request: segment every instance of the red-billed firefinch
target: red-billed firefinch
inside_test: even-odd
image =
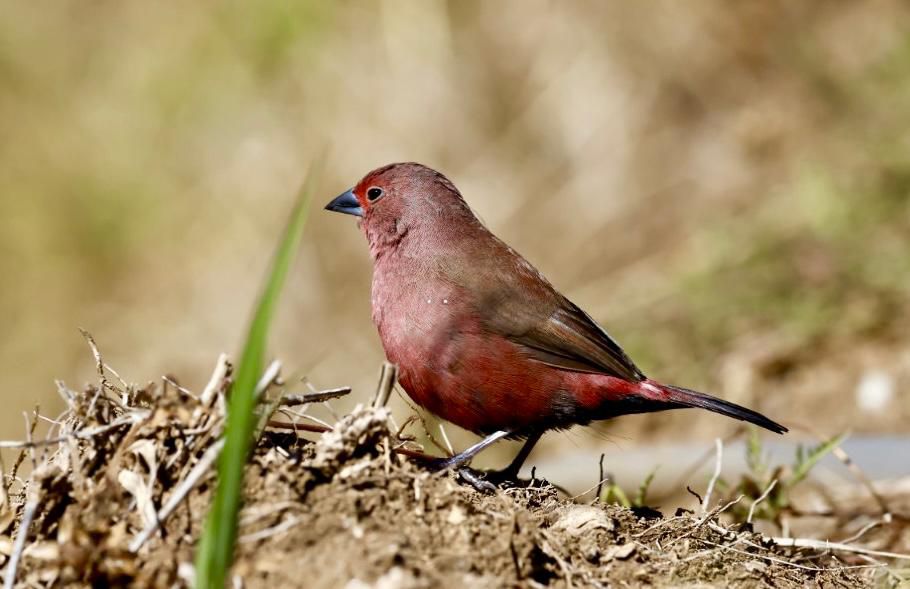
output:
[[[750,409],[692,390],[662,384],[644,376],[616,342],[582,310],[555,289],[532,265],[488,230],[475,216],[453,184],[440,173],[417,163],[391,164],[368,173],[355,187],[329,202],[326,209],[358,216],[373,259],[372,314],[388,359],[398,366],[400,384],[415,402],[444,419],[488,438],[441,465],[460,466],[487,445],[503,437],[522,438],[528,442],[504,474],[513,476],[543,432],[623,415],[691,407],[703,408],[781,433],[788,429]]]

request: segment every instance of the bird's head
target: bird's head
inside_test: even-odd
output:
[[[397,163],[384,166],[368,173],[354,187],[338,196],[326,205],[327,210],[357,216],[373,250],[392,244],[396,245],[412,231],[426,228],[433,232],[445,231],[446,227],[458,227],[466,221],[472,225],[478,223],[456,187],[442,174],[428,167],[415,163]]]

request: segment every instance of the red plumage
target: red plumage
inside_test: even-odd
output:
[[[532,265],[486,229],[469,208],[454,185],[440,173],[417,163],[387,165],[369,173],[351,190],[336,198],[327,208],[361,216],[360,225],[367,238],[373,260],[372,314],[388,359],[399,367],[400,383],[414,401],[440,417],[478,434],[506,431],[512,436],[534,438],[544,431],[628,414],[686,407],[702,407],[782,433],[786,428],[750,410],[695,391],[663,385],[646,378],[611,337],[579,308],[557,291]]]

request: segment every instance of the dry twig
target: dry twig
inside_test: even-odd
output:
[[[28,532],[40,502],[39,491],[40,493],[40,484],[34,472],[29,484],[28,499],[24,507],[22,518],[18,527],[15,541],[12,553],[4,577],[4,589],[11,589],[14,587],[17,570],[25,545]],[[37,490],[35,487],[36,483],[38,486]]]
[[[754,500],[750,506],[747,517],[746,522],[751,524],[753,519],[755,509],[761,502],[765,500],[770,493],[774,488],[779,481],[775,477],[762,493],[759,497]]]
[[[124,425],[132,425],[144,419],[148,416],[148,411],[136,410],[123,416],[108,424],[97,426],[76,431],[62,436],[36,441],[32,440],[20,441],[0,441],[0,449],[5,448],[33,448],[57,444],[71,440],[88,439]]]
[[[283,397],[280,404],[283,406],[294,406],[328,401],[345,396],[351,393],[352,387],[339,387],[337,388],[324,390],[313,393],[299,394],[288,394]]]
[[[715,468],[712,476],[709,482],[701,507],[702,513],[704,517],[707,517],[711,498],[716,483],[720,476],[722,468],[723,450],[723,442],[720,438],[716,438],[715,443],[716,453]]]
[[[304,518],[298,517],[290,517],[279,524],[262,530],[238,537],[238,542],[243,543],[249,543],[254,542],[277,535],[290,529],[302,522]]]
[[[129,387],[119,374],[104,363],[99,349],[92,335],[84,329],[79,328],[80,332],[86,340],[90,348],[96,363],[96,367],[99,377],[100,388],[97,394],[93,398],[89,407],[89,415],[91,415],[99,395],[106,390],[116,393],[117,389],[107,380],[106,371],[114,375],[120,382],[123,386],[123,390],[127,390]],[[111,400],[122,408],[124,407],[120,400],[115,398]]]
[[[227,354],[221,353],[217,359],[215,368],[208,382],[200,396],[200,402],[205,406],[210,406],[217,393],[221,390],[222,384],[228,373],[230,366]]]
[[[383,407],[387,405],[391,392],[397,380],[397,366],[388,362],[384,362],[381,371],[376,393],[373,400],[372,405],[375,408]]]
[[[837,542],[804,538],[795,538],[767,537],[766,539],[782,547],[808,548],[819,550],[829,550],[845,552],[869,556],[903,560],[910,560],[910,554],[904,554],[870,549]]]
[[[713,546],[719,549],[734,552],[752,558],[758,558],[786,566],[814,572],[828,572],[859,569],[875,568],[885,566],[880,564],[866,565],[860,565],[836,567],[816,567],[800,564],[783,559],[760,553],[754,553],[702,539],[700,542]]]
[[[598,482],[596,486],[596,493],[593,502],[600,502],[602,499],[602,494],[603,484],[606,480],[604,476],[604,466],[605,454],[601,453],[599,460],[599,475]]]

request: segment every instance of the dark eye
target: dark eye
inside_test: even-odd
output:
[[[370,187],[367,192],[367,197],[369,201],[373,202],[380,198],[384,193],[382,189],[378,187]]]

